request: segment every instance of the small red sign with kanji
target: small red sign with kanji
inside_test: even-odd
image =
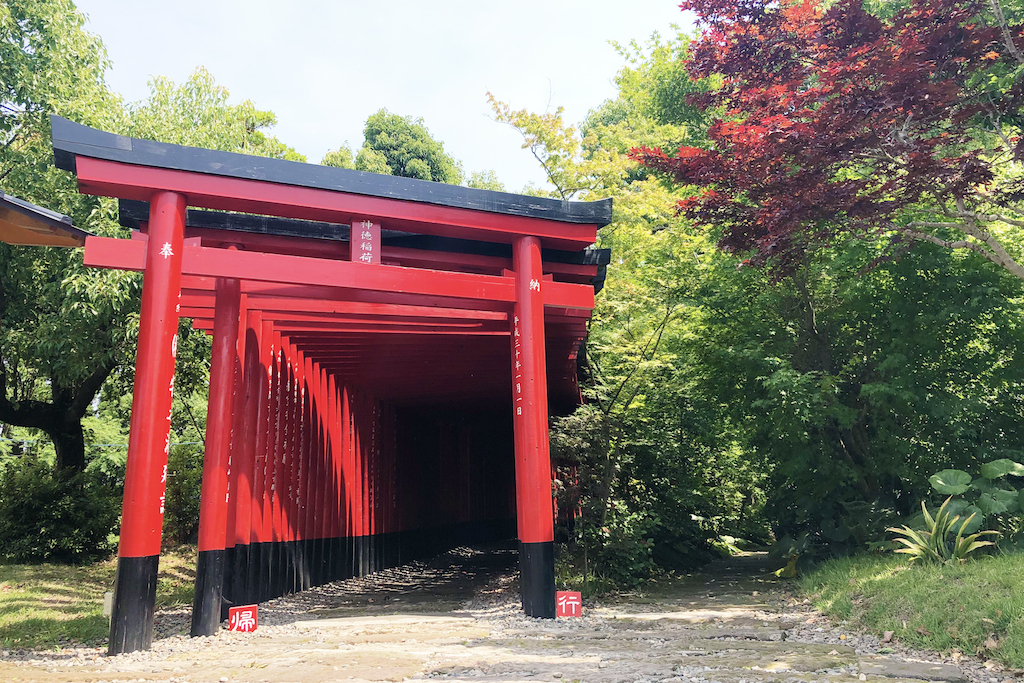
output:
[[[381,260],[381,226],[379,222],[368,220],[353,220],[351,225],[350,238],[350,261],[370,264],[379,264]]]
[[[229,607],[229,631],[252,632],[258,629],[258,620],[257,605]]]
[[[556,594],[556,617],[582,617],[582,598],[580,592],[568,591],[558,591]]]

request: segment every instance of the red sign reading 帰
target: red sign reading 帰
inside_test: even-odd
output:
[[[258,629],[258,620],[257,605],[229,607],[229,631],[252,632]]]
[[[580,592],[568,591],[558,591],[556,594],[556,617],[582,617],[582,598]]]

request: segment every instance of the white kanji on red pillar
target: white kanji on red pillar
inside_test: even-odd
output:
[[[540,292],[541,288],[540,282],[536,279],[531,279],[529,285],[531,291],[535,291]]]
[[[173,251],[172,246],[169,242],[165,242],[161,247],[159,253],[162,256],[166,259],[167,258],[174,255]]]

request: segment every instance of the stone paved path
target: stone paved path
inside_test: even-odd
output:
[[[1010,676],[998,668],[967,660],[956,665],[922,653],[904,652],[878,653],[883,647],[876,638],[841,631],[792,598],[769,574],[764,558],[755,554],[713,564],[697,575],[660,583],[655,593],[628,595],[586,608],[584,618],[549,621],[525,618],[518,612],[514,551],[494,547],[486,551],[461,549],[430,563],[420,563],[356,580],[340,582],[261,605],[261,627],[255,635],[223,632],[212,638],[189,639],[186,635],[188,610],[158,614],[158,638],[152,651],[107,658],[99,649],[81,648],[58,652],[6,653],[0,659],[0,681],[99,681],[260,682],[392,681],[438,679],[461,681],[584,681],[590,683],[891,683],[926,680],[979,683],[1000,683]]]

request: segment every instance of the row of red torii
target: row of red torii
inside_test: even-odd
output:
[[[523,608],[531,617],[555,616],[551,465],[548,446],[549,409],[567,411],[577,404],[576,357],[609,253],[589,248],[611,216],[611,200],[573,203],[179,146],[122,137],[52,117],[55,164],[76,174],[80,192],[120,198],[122,224],[133,226],[132,239],[84,236],[86,266],[143,271],[143,288],[118,565],[109,650],[116,653],[150,647],[161,536],[178,320],[185,317],[213,337],[192,634],[213,634],[229,604],[246,604],[435,554],[460,543],[519,536]],[[37,235],[25,244],[51,244]],[[10,229],[4,241],[20,242]]]

